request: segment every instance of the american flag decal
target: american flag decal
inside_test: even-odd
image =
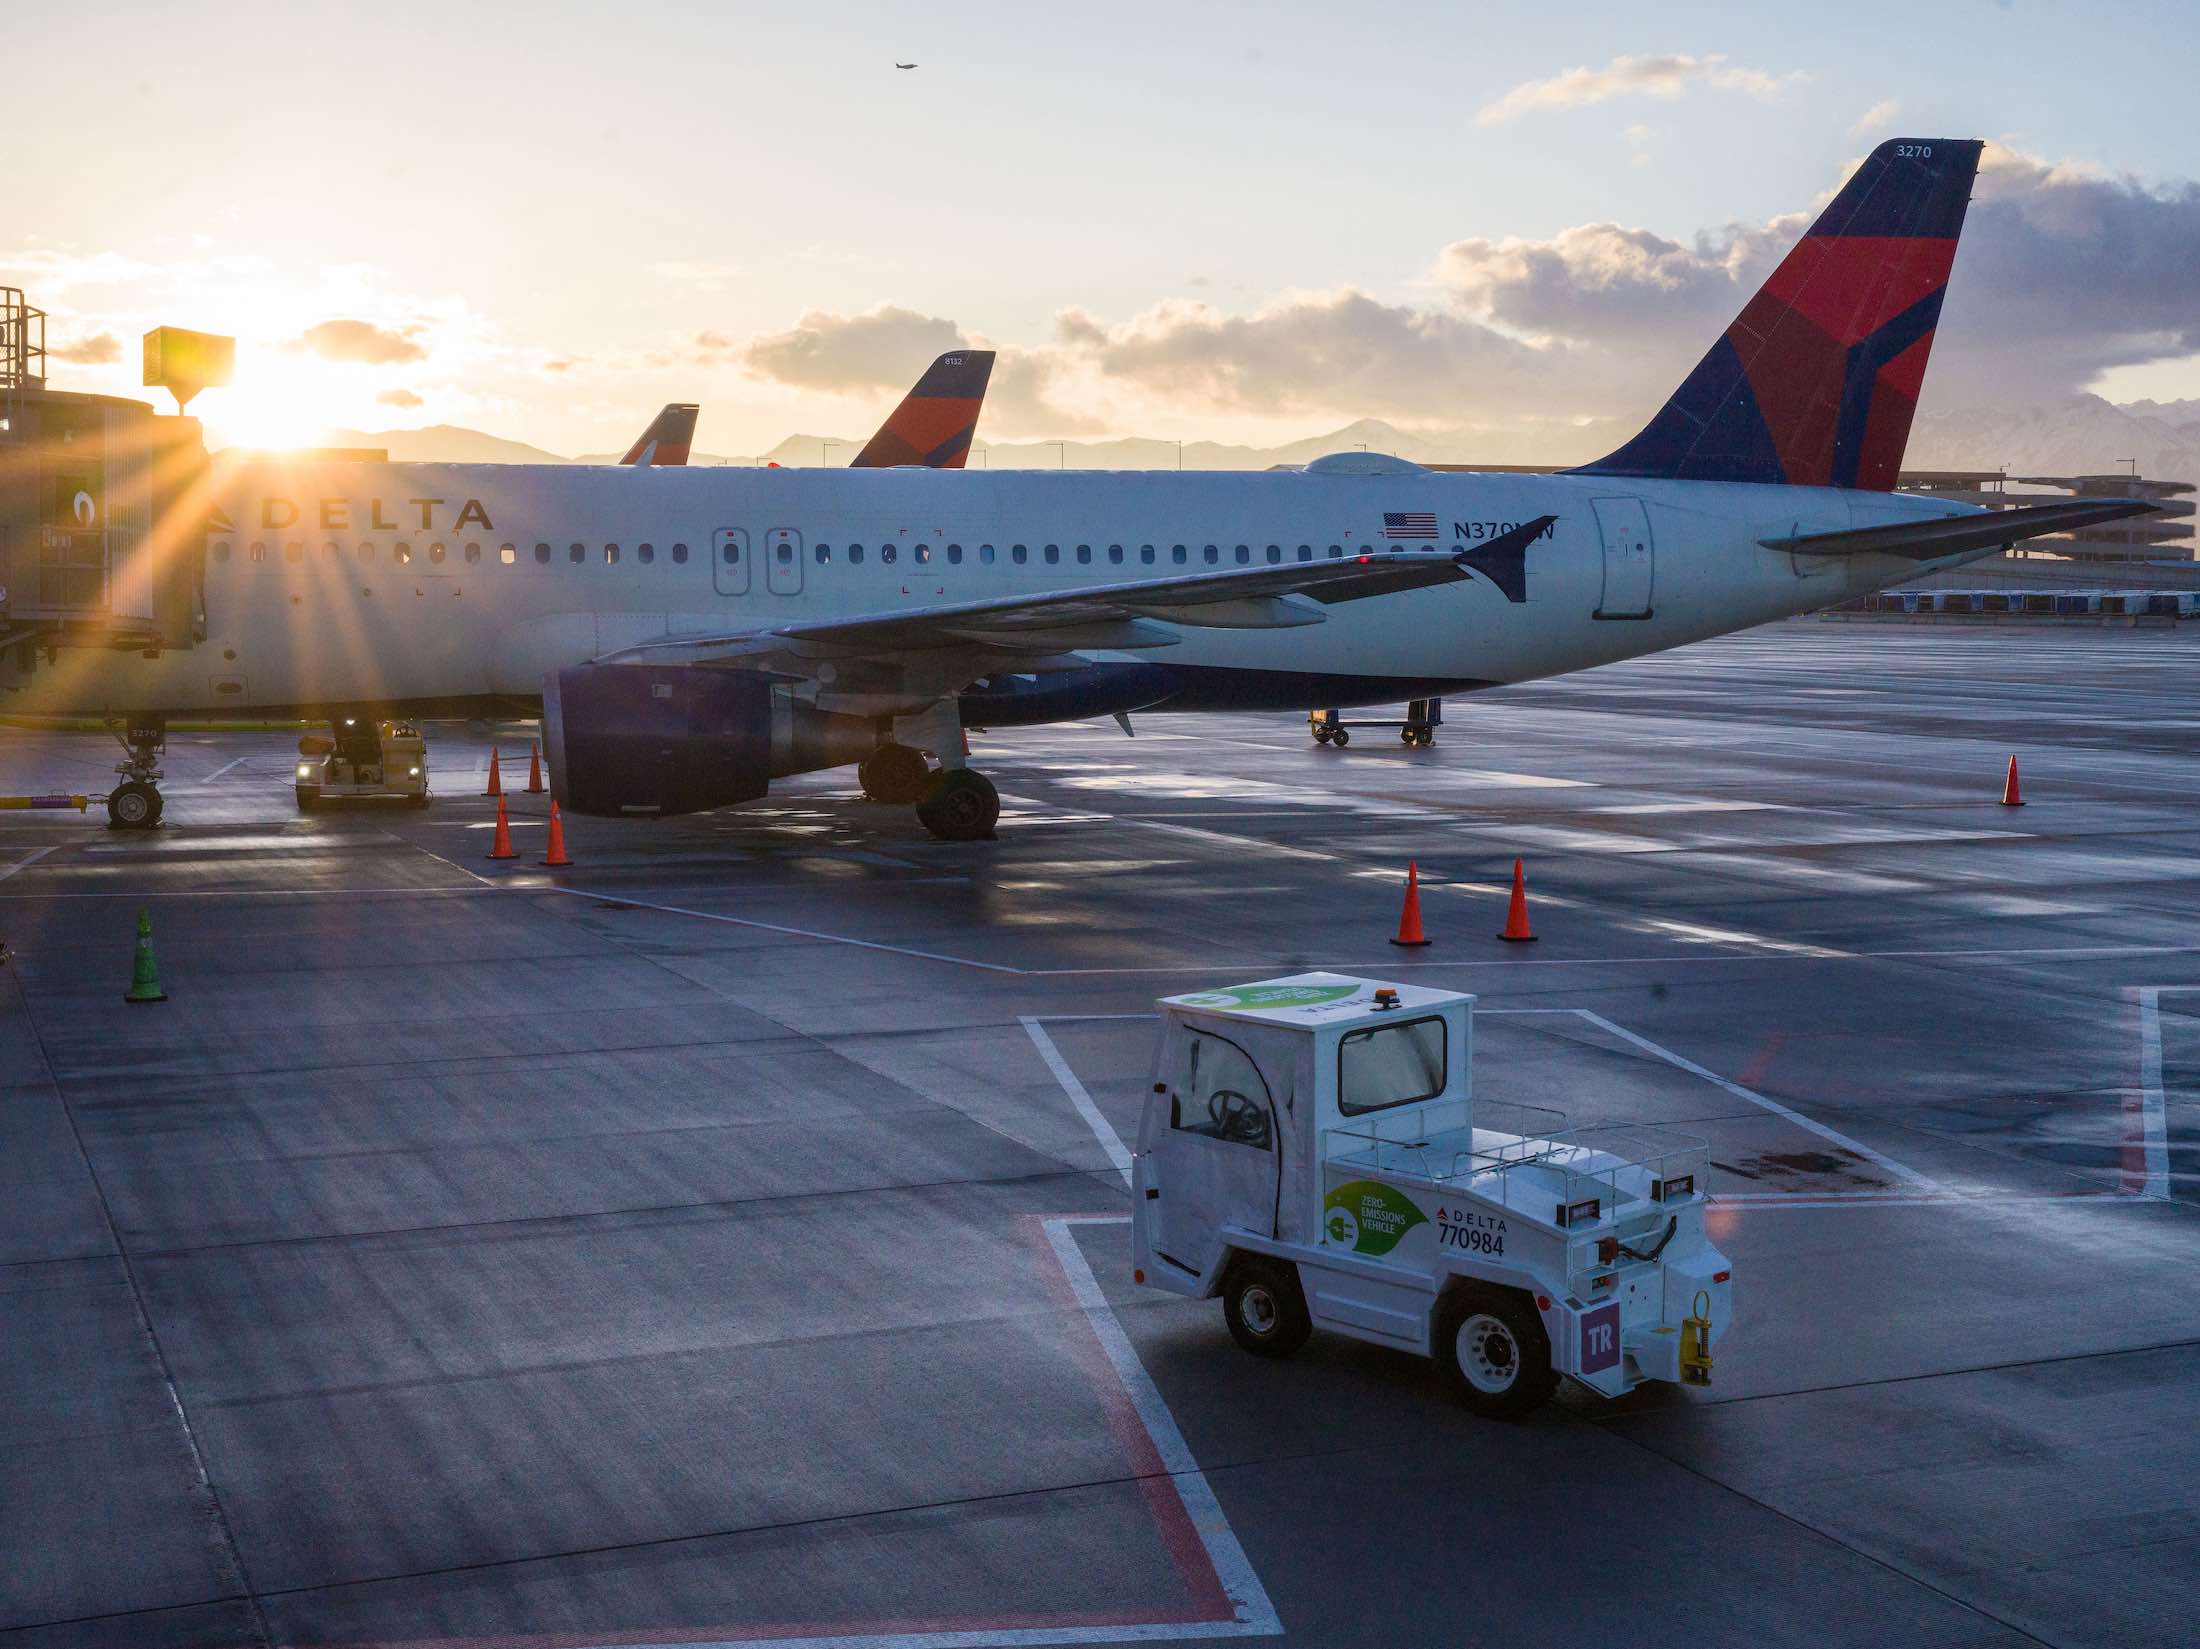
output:
[[[1387,540],[1434,540],[1438,537],[1436,516],[1432,513],[1416,512],[1384,512],[1381,537]]]

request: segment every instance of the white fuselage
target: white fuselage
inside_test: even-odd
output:
[[[1326,607],[1324,622],[1289,628],[1181,628],[1175,646],[1092,658],[1151,661],[1208,683],[1233,681],[1232,703],[1378,703],[1417,692],[1514,682],[1632,656],[1816,608],[1921,570],[1897,558],[1807,558],[1764,549],[1758,540],[1959,513],[1962,507],[1907,496],[1799,487],[1462,473],[1181,473],[659,469],[258,460],[217,464],[205,580],[207,641],[155,657],[81,649],[35,674],[15,707],[51,711],[184,711],[537,697],[546,673],[654,640],[728,633],[804,620],[908,612],[947,603],[1388,550],[1450,555],[1543,514],[1557,521],[1526,553],[1526,601],[1512,602],[1488,577]],[[1385,516],[1434,516],[1435,538],[1386,536]]]

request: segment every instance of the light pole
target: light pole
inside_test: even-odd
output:
[[[1177,461],[1177,470],[1181,472],[1183,465],[1183,441],[1180,439],[1175,442]]]
[[[1058,453],[1058,469],[1066,469],[1066,443],[1061,440],[1053,440],[1043,443],[1057,446]]]
[[[829,449],[835,446],[850,444],[845,442],[824,439],[821,443],[821,467],[825,466],[828,461]]]

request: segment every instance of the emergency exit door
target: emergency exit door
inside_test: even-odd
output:
[[[1591,501],[1602,540],[1602,592],[1593,617],[1606,620],[1645,619],[1651,617],[1654,567],[1654,545],[1646,510],[1639,498],[1604,498]]]
[[[746,594],[750,590],[751,562],[748,535],[740,529],[721,529],[713,533],[712,560],[714,584],[719,594],[730,596]]]
[[[801,591],[803,578],[802,537],[799,531],[788,529],[772,529],[768,535],[766,546],[768,586],[774,594],[793,595]]]

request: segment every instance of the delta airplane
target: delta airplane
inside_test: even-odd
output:
[[[1390,456],[1343,453],[1293,471],[1243,474],[596,468],[252,461],[208,467],[202,642],[134,651],[51,648],[21,707],[88,713],[469,713],[540,702],[554,794],[569,811],[646,817],[712,809],[761,797],[774,778],[853,763],[871,798],[913,805],[927,829],[951,841],[991,836],[999,798],[966,758],[963,731],[1148,711],[1301,710],[1462,693],[1606,663],[1804,612],[2045,533],[2148,510],[2133,500],[2061,502],[1993,511],[1893,493],[1982,144],[1905,138],[1879,145],[1644,430],[1603,460],[1554,475],[1436,473]],[[893,464],[921,464],[967,450],[976,404],[947,381],[900,433]]]

